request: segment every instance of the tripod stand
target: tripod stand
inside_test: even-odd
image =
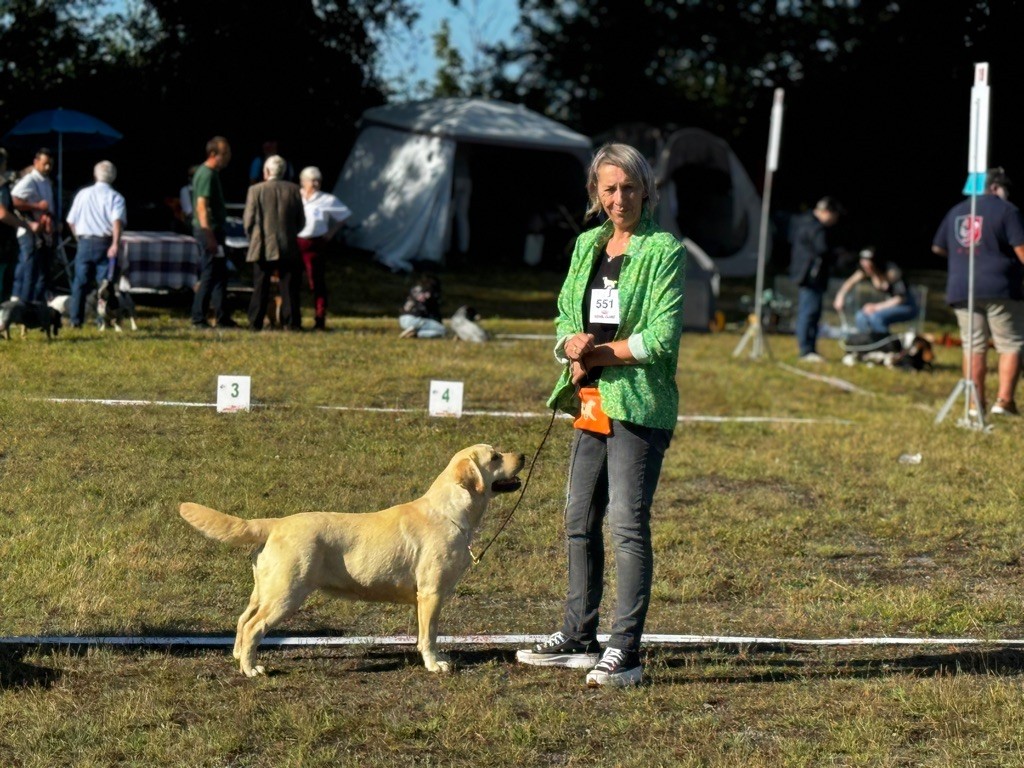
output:
[[[764,335],[762,319],[762,306],[767,245],[770,203],[773,175],[778,163],[778,156],[781,131],[784,91],[780,87],[774,90],[769,136],[769,143],[766,161],[765,179],[759,233],[759,241],[755,289],[754,312],[749,316],[747,328],[733,352],[733,357],[739,357],[748,344],[750,344],[750,359],[759,359],[765,355],[772,357]]]

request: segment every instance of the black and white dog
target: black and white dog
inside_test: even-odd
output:
[[[131,330],[137,331],[136,312],[134,302],[129,292],[109,280],[102,280],[96,292],[96,315],[98,319],[99,328],[102,332],[109,324],[117,332],[123,332],[120,324],[125,318],[129,321]]]
[[[134,301],[128,291],[115,286],[107,279],[100,283],[99,287],[88,294],[85,299],[85,316],[96,316],[99,330],[103,331],[109,326],[118,332],[123,331],[120,324],[126,317],[133,331],[138,330]],[[70,318],[70,295],[62,295],[54,298],[49,302],[49,306],[57,310],[63,318]]]
[[[0,304],[0,336],[6,340],[10,338],[10,327],[20,325],[22,329],[21,336],[25,336],[28,329],[37,328],[42,329],[46,334],[48,339],[56,337],[62,324],[60,313],[42,302],[7,301]]]

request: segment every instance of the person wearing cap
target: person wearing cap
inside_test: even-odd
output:
[[[1024,342],[1024,220],[1019,209],[1008,200],[1011,182],[1003,168],[993,168],[986,173],[984,194],[976,196],[973,220],[971,213],[971,198],[966,198],[948,211],[933,239],[932,252],[948,258],[947,301],[954,310],[964,343],[963,364],[964,377],[973,381],[980,402],[971,404],[971,408],[985,409],[986,352],[990,338],[998,355],[998,384],[997,399],[991,410],[993,415],[1018,415],[1015,391],[1020,372],[1020,357]],[[974,300],[973,335],[967,338],[972,319],[968,312],[970,273],[970,249],[974,243]]]
[[[843,213],[841,204],[832,197],[823,197],[818,201],[813,210],[795,217],[792,222],[790,230],[791,255],[790,276],[798,287],[798,302],[796,324],[796,334],[801,362],[816,363],[824,362],[824,358],[817,352],[816,345],[823,304],[834,257],[828,242],[826,229],[836,224]]]
[[[848,293],[860,282],[868,280],[877,292],[886,296],[883,300],[865,303],[856,313],[855,324],[859,332],[888,335],[891,324],[913,320],[919,314],[919,308],[900,269],[896,264],[882,260],[874,247],[868,247],[859,252],[859,266],[837,291],[833,304],[835,310],[842,315]]]

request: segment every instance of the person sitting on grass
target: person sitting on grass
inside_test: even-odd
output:
[[[833,304],[836,311],[842,315],[847,295],[860,281],[869,280],[875,289],[886,296],[882,301],[867,303],[858,310],[855,317],[856,328],[860,333],[890,334],[890,324],[911,321],[919,315],[919,308],[899,267],[894,263],[881,260],[875,247],[868,247],[859,252],[859,268],[842,284],[835,297]]]
[[[420,277],[413,285],[401,310],[398,320],[402,331],[399,338],[443,338],[446,334],[446,328],[442,322],[441,307],[441,286],[438,277],[428,274]]]

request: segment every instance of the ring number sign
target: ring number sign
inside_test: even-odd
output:
[[[429,416],[446,416],[461,417],[462,413],[463,391],[463,382],[433,380],[430,384],[429,401]]]
[[[249,376],[230,376],[222,375],[218,377],[217,394],[217,412],[250,411],[250,384],[251,380]]]

